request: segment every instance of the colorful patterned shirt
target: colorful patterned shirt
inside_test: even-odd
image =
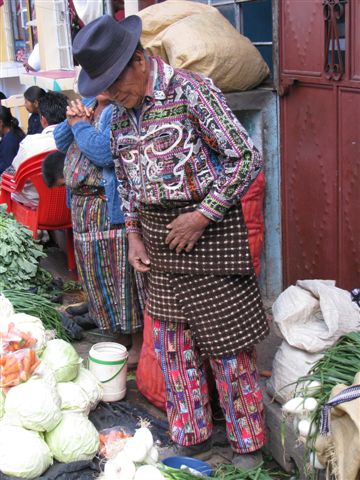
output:
[[[211,80],[192,72],[173,68],[157,57],[150,57],[152,86],[149,90],[140,113],[117,106],[113,110],[111,133],[111,143],[117,177],[120,183],[119,190],[125,215],[127,232],[141,232],[138,211],[141,204],[161,206],[166,208],[192,203],[207,217],[215,221],[220,221],[230,208],[244,194],[263,167],[262,158],[246,131],[229,108],[221,91],[215,87]]]

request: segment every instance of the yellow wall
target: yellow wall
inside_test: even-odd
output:
[[[4,10],[4,6],[1,6],[0,9],[0,62],[8,61],[7,51],[6,47],[5,30]]]

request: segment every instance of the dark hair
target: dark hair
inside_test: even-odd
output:
[[[0,92],[0,100],[6,99],[7,98],[5,94],[1,91]]]
[[[68,104],[68,100],[66,96],[62,93],[49,91],[39,98],[39,111],[40,115],[44,117],[49,125],[55,125],[62,122],[66,117],[66,109]]]
[[[65,154],[59,151],[55,151],[47,155],[44,159],[42,163],[42,174],[45,184],[50,188],[55,186],[56,182],[64,177],[63,171],[64,167]]]
[[[32,103],[33,103],[36,101],[38,101],[41,96],[45,95],[46,91],[41,88],[37,86],[30,86],[24,93],[24,95],[25,99]]]
[[[21,139],[25,137],[25,133],[23,131],[19,126],[19,122],[18,122],[17,118],[13,117],[9,108],[0,105],[0,119],[3,123],[4,126],[11,129],[16,136],[20,139]]]

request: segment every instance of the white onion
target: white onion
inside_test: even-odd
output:
[[[304,407],[304,398],[302,397],[295,397],[287,402],[282,406],[282,410],[287,413],[297,414],[302,412]]]
[[[157,463],[159,459],[159,453],[156,447],[154,446],[153,446],[148,453],[146,458],[145,459],[145,463],[153,465]]]
[[[128,457],[131,461],[136,462],[143,462],[145,459],[147,455],[148,451],[146,444],[142,442],[134,436],[128,439],[123,450],[123,451]]]
[[[164,480],[164,477],[159,470],[155,467],[151,465],[143,465],[138,468],[135,475],[134,480]]]
[[[133,462],[122,452],[120,452],[112,459],[108,461],[105,465],[104,472],[105,476],[114,480],[118,478],[122,480],[133,480],[134,476],[135,476],[136,468]]]
[[[140,442],[145,444],[146,446],[147,451],[150,451],[154,443],[152,434],[150,430],[146,427],[142,427],[138,429],[137,429],[134,435],[134,438]]]
[[[304,409],[308,412],[312,412],[317,409],[318,404],[317,400],[315,398],[311,397],[307,398],[306,398],[304,402]]]
[[[306,437],[315,433],[316,429],[315,425],[309,420],[305,419],[301,419],[303,420],[300,420],[297,427],[299,432],[302,437]]]
[[[322,470],[326,468],[325,467],[320,461],[315,451],[310,453],[309,461],[310,465],[314,467],[316,469]]]

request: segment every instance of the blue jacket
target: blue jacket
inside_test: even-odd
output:
[[[65,153],[74,139],[78,147],[93,164],[103,169],[103,175],[102,184],[104,187],[107,200],[110,220],[111,224],[117,224],[124,223],[124,217],[121,208],[120,200],[117,189],[118,183],[115,172],[113,159],[110,147],[110,127],[112,112],[112,105],[110,105],[103,110],[100,118],[98,130],[86,122],[78,122],[71,127],[66,120],[59,124],[54,131],[54,136],[57,148],[61,151]],[[83,99],[84,105],[89,106],[94,104],[95,98]]]

